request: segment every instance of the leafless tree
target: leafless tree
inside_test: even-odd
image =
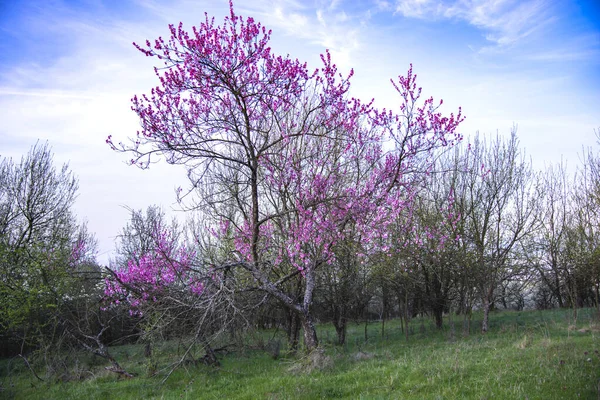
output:
[[[472,244],[475,255],[475,267],[473,271],[476,275],[478,292],[484,314],[481,329],[483,333],[489,330],[489,314],[497,295],[497,290],[502,283],[521,275],[524,264],[518,255],[519,244],[535,232],[539,224],[539,207],[536,177],[531,165],[520,148],[514,128],[509,139],[502,139],[499,135],[489,143],[478,136],[474,139],[471,149],[465,153],[468,168],[461,176],[460,190],[465,198],[464,218],[465,222],[465,235]]]

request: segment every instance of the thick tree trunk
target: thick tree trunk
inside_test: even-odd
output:
[[[304,333],[304,342],[307,353],[310,353],[318,347],[318,342],[316,330],[311,314],[307,310],[301,315],[301,320]]]
[[[315,264],[305,270],[305,284],[304,297],[302,305],[300,317],[302,322],[302,326],[304,331],[304,342],[307,353],[310,353],[318,347],[318,342],[316,330],[310,309],[312,304],[313,294],[315,286]]]
[[[261,283],[261,289],[277,298],[285,307],[300,318],[304,332],[305,344],[309,351],[317,347],[318,345],[317,337],[312,316],[310,312],[310,307],[315,284],[314,279],[314,272],[313,268],[305,270],[305,280],[306,284],[302,304],[298,304],[298,302],[280,289],[272,282],[264,274],[254,263],[250,264],[242,263],[241,266],[247,269],[257,281]]]

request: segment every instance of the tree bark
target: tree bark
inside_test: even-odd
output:
[[[298,349],[300,328],[301,328],[301,323],[300,318],[298,313],[290,309],[288,311],[289,318],[288,316],[288,343],[290,348],[294,353]]]
[[[493,287],[490,287],[490,288],[487,293],[483,300],[483,317],[481,331],[484,334],[488,332],[489,328],[489,314],[493,303],[492,300],[493,291]]]
[[[436,328],[439,330],[441,330],[443,326],[443,306],[436,304],[434,308],[433,307],[433,312],[435,320]]]
[[[307,311],[301,315],[302,326],[304,333],[304,342],[307,353],[310,353],[318,347],[318,342],[316,330],[311,314]]]
[[[555,279],[555,289],[556,287],[555,293],[557,298],[558,304],[560,309],[564,308],[564,303],[563,298],[560,287],[560,282],[558,273],[555,272],[554,281]],[[554,271],[558,270],[556,268]]]
[[[486,300],[484,303],[483,308],[483,318],[482,323],[481,332],[484,333],[488,332],[489,328],[489,315],[490,307],[491,307],[490,303]]]
[[[333,324],[334,324],[338,338],[338,343],[339,345],[343,345],[345,344],[346,334],[346,323],[347,321],[345,317],[341,316],[334,318]]]
[[[597,282],[595,286],[596,304],[597,309],[598,313],[598,318],[600,321],[600,282]]]
[[[312,304],[314,288],[315,288],[315,273],[316,265],[312,265],[305,270],[305,286],[304,297],[300,316],[304,332],[304,342],[307,353],[309,353],[318,347],[318,342],[316,330],[310,309]]]

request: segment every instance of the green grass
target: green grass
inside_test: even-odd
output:
[[[443,331],[434,330],[429,320],[413,320],[411,326],[414,331],[407,343],[397,321],[388,321],[382,338],[380,323],[370,323],[368,327],[369,341],[364,342],[364,325],[350,324],[346,346],[335,346],[335,332],[330,325],[319,326],[319,335],[325,354],[321,359],[323,368],[308,368],[311,364],[306,356],[283,356],[275,361],[265,350],[241,350],[221,358],[222,365],[219,369],[192,365],[176,370],[164,385],[160,385],[161,377],[148,377],[148,361],[143,358],[143,346],[128,345],[112,349],[115,357],[128,369],[136,373],[137,378],[126,380],[104,370],[101,362],[88,357],[90,363],[96,363],[87,379],[75,382],[40,382],[29,373],[19,360],[3,360],[0,364],[1,397],[23,399],[286,399],[348,398],[359,399],[598,399],[600,374],[600,324],[593,320],[594,310],[580,310],[576,328],[572,324],[568,310],[493,313],[491,317],[491,330],[486,335],[476,334],[477,320],[473,321],[473,332],[467,336],[462,335],[462,322],[454,316],[455,331],[451,330],[447,319]],[[177,352],[177,343],[164,343],[158,351],[155,360],[159,369],[164,368],[170,354]],[[252,339],[256,342],[272,336],[274,332],[266,332]]]

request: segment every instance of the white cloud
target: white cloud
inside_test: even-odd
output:
[[[377,9],[381,11],[387,11],[392,9],[392,5],[389,1],[385,0],[375,0],[374,2],[375,4]]]
[[[87,99],[92,99],[98,95],[84,92],[79,93],[70,91],[62,91],[26,90],[3,87],[0,87],[0,96],[30,96],[34,97],[55,98],[64,98]]]
[[[297,2],[289,0],[278,0],[274,1],[255,1],[252,7],[243,12],[248,15],[254,15],[267,26],[285,34],[320,47],[319,53],[328,48],[337,65],[344,70],[349,70],[353,63],[356,52],[361,48],[361,28],[369,17],[369,12],[355,15],[346,10],[341,8],[343,2],[334,0],[320,7],[310,6],[308,2]]]
[[[432,0],[399,0],[396,5],[396,12],[406,17],[419,18],[425,18],[435,16],[437,16],[436,2]]]
[[[336,9],[337,9],[341,2],[341,0],[331,0],[331,1],[328,8],[332,11]]]
[[[336,14],[335,15],[335,20],[336,22],[340,22],[342,23],[347,21],[348,19],[349,21],[349,16],[344,12],[343,11]]]
[[[458,0],[454,1],[426,0],[396,0],[396,12],[406,17],[425,19],[437,19],[442,18],[462,20],[487,32],[485,36],[487,40],[499,46],[509,46],[525,38],[554,20],[549,14],[550,4],[548,0]]]

